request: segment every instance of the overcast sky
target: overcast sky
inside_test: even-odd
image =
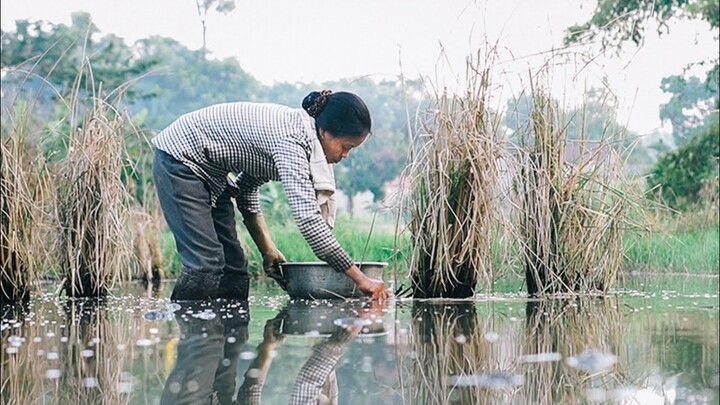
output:
[[[236,0],[236,9],[227,15],[211,14],[208,21],[207,44],[211,58],[236,57],[244,69],[265,84],[283,81],[317,82],[362,76],[392,80],[402,71],[407,77],[428,76],[435,84],[462,87],[466,57],[477,52],[488,41],[499,44],[496,84],[504,97],[515,94],[520,86],[518,80],[539,67],[548,57],[548,51],[561,48],[564,31],[570,25],[586,21],[593,11],[595,1],[543,0]],[[628,45],[621,56],[598,55],[588,64],[585,58],[576,58],[553,71],[555,98],[572,97],[580,89],[605,83],[619,98],[620,120],[643,135],[659,128],[658,107],[669,98],[659,90],[661,77],[679,73],[689,63],[718,54],[708,24],[696,22],[682,22],[671,25],[671,34],[660,38],[651,33],[641,49]],[[194,50],[202,45],[201,27],[194,0],[2,0],[0,18],[3,30],[13,30],[15,19],[39,19],[68,24],[73,11],[87,11],[103,34],[114,33],[129,42],[155,34],[173,38]],[[573,52],[587,51],[578,47]]]

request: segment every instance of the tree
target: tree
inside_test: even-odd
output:
[[[694,130],[706,124],[707,119],[712,115],[712,109],[717,110],[718,96],[718,90],[717,81],[709,83],[704,83],[697,77],[686,78],[680,74],[661,79],[661,87],[663,91],[672,95],[669,101],[661,106],[660,111],[661,120],[670,122],[673,129],[673,135],[676,145],[681,145],[688,139]]]
[[[718,28],[720,21],[719,0],[598,0],[597,6],[590,20],[582,24],[572,26],[566,30],[565,43],[574,43],[586,39],[601,38],[603,47],[620,49],[624,43],[630,40],[636,45],[640,45],[645,35],[645,28],[653,21],[657,23],[657,32],[661,35],[669,32],[668,21],[674,18],[680,18],[701,19],[709,23],[712,28]]]
[[[0,65],[4,71],[15,71],[21,74],[3,78],[3,85],[11,84],[13,80],[26,81],[29,71],[34,76],[52,84],[61,95],[67,93],[85,64],[89,64],[92,69],[92,80],[96,83],[102,82],[106,91],[125,86],[148,70],[158,61],[151,57],[138,57],[121,38],[114,35],[100,36],[100,31],[92,22],[91,16],[86,12],[72,13],[72,22],[70,26],[40,21],[17,20],[15,31],[2,32],[2,43]],[[133,90],[130,86],[126,92],[129,98],[133,95]],[[80,88],[85,88],[87,84],[83,81]]]
[[[203,60],[206,56],[206,42],[207,20],[208,12],[212,9],[219,13],[226,14],[235,9],[235,0],[196,0],[197,11],[202,25],[202,54]]]

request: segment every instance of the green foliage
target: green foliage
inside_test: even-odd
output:
[[[717,28],[719,21],[719,12],[718,8],[720,4],[719,0],[598,0],[596,9],[590,20],[582,24],[573,26],[566,30],[565,43],[572,43],[587,39],[601,38],[603,46],[620,48],[624,42],[629,40],[638,45],[643,40],[647,26],[654,20],[657,24],[657,33],[662,34],[668,32],[668,21],[673,18],[681,18],[702,19],[709,23],[711,27]]]
[[[669,152],[661,157],[648,177],[648,183],[651,188],[657,188],[657,196],[673,208],[684,209],[699,201],[703,187],[711,184],[717,191],[718,173],[718,158],[720,154],[720,135],[718,131],[718,122],[716,121],[702,129],[686,143],[677,149]]]
[[[680,146],[690,135],[695,130],[706,123],[707,117],[711,116],[711,110],[717,109],[718,97],[718,84],[717,80],[703,82],[697,77],[686,78],[680,75],[675,75],[661,79],[661,89],[666,93],[672,94],[670,100],[660,107],[660,118],[664,121],[668,121],[672,124],[675,143]]]
[[[155,59],[138,56],[126,45],[122,39],[112,34],[101,37],[98,28],[92,23],[90,15],[86,13],[73,13],[71,26],[40,21],[17,20],[15,31],[2,32],[2,44],[0,65],[4,70],[21,71],[20,81],[25,83],[28,71],[58,88],[61,95],[68,93],[82,67],[88,65],[92,66],[91,74],[82,77],[79,89],[94,88],[93,84],[102,82],[105,89],[113,89],[124,88],[128,82],[144,73],[156,63]],[[13,82],[11,78],[3,78],[3,87]],[[126,96],[133,96],[131,89],[127,89]]]

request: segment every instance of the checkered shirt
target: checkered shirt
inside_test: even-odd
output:
[[[186,165],[207,184],[210,192],[210,203],[214,206],[217,199],[228,186],[227,173],[238,173],[237,189],[234,194],[239,210],[252,213],[260,213],[259,187],[269,181],[281,181],[285,189],[293,215],[301,233],[311,247],[316,256],[340,272],[347,270],[354,262],[339,244],[321,215],[310,173],[311,137],[316,135],[307,133],[302,121],[309,118],[304,110],[275,104],[261,103],[237,102],[217,104],[183,115],[156,136],[152,141],[155,146]]]

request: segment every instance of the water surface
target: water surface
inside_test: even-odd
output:
[[[178,305],[169,302],[170,283],[149,291],[136,284],[122,288],[104,302],[69,301],[47,294],[35,297],[26,308],[3,308],[2,333],[2,399],[6,404],[115,404],[195,403],[211,394],[218,403],[316,403],[318,398],[343,404],[531,404],[568,403],[718,404],[719,369],[718,328],[718,277],[664,277],[648,275],[626,279],[616,293],[604,298],[586,297],[533,301],[518,293],[478,294],[473,300],[453,301],[395,300],[380,306],[363,301],[291,301],[279,291],[257,284],[248,303],[224,301],[199,305]]]

